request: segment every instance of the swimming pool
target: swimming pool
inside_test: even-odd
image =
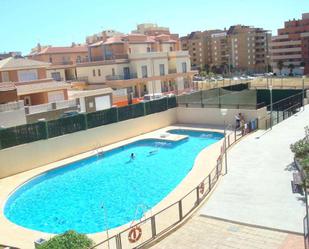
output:
[[[95,233],[119,226],[142,217],[145,212],[157,204],[171,192],[185,177],[191,169],[198,154],[201,150],[223,138],[221,133],[186,130],[171,130],[170,133],[175,134],[188,135],[187,139],[177,142],[172,142],[153,139],[141,140],[107,152],[102,155],[90,157],[44,173],[34,178],[20,187],[9,197],[4,209],[4,215],[12,222],[27,228],[39,231],[58,234],[71,229],[81,233]],[[131,160],[130,154],[134,153],[135,159]]]

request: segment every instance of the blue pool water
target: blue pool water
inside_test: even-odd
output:
[[[168,142],[157,140],[143,140],[106,152],[101,156],[94,156],[45,173],[35,178],[23,185],[12,194],[5,205],[4,214],[9,220],[19,225],[31,229],[51,233],[61,233],[72,229],[82,233],[93,233],[116,227],[141,218],[144,212],[156,205],[174,189],[181,182],[191,169],[198,154],[201,150],[221,139],[223,135],[219,133],[202,132],[183,130],[171,130],[170,133],[188,135],[188,139],[177,142]],[[130,160],[131,152],[137,156],[134,160]],[[151,156],[149,151],[154,151]]]

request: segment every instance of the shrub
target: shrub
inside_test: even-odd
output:
[[[93,244],[93,241],[86,236],[87,235],[79,234],[74,231],[68,231],[63,234],[59,235],[58,235],[52,238],[36,248],[41,249],[86,249],[90,248]]]

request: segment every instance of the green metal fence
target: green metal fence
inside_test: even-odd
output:
[[[47,137],[46,129],[45,128],[45,124],[41,122],[38,122],[38,123],[22,125],[23,126],[18,126],[0,130],[0,149],[11,147],[16,145],[21,144],[32,142],[39,140],[44,139]]]
[[[42,121],[35,123],[10,128],[0,129],[0,150],[22,144],[55,137],[105,125],[126,120],[143,116],[164,111],[168,109],[175,108],[177,105],[176,97],[170,97],[168,98],[164,98],[147,102],[140,103],[117,108],[112,108],[105,110],[84,114],[79,114],[74,116],[48,121]]]
[[[118,109],[118,121],[122,121],[134,118],[140,117],[145,115],[144,104],[142,103],[138,103],[140,104],[136,104],[120,107]]]
[[[85,118],[84,114],[80,114],[70,117],[62,118],[54,120],[48,121],[47,124],[48,134],[48,138],[50,138],[72,133],[86,129],[86,125]]]
[[[88,124],[88,128],[92,128],[96,127],[113,123],[118,122],[117,112],[117,108],[112,108],[110,109],[104,110],[91,113],[88,113],[86,119]]]

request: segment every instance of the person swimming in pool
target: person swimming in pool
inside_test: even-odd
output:
[[[157,153],[159,151],[157,150],[152,150],[154,151],[150,151],[149,154],[149,155],[153,155]]]
[[[132,152],[130,157],[132,161],[133,160],[135,159],[135,154],[133,153]]]

